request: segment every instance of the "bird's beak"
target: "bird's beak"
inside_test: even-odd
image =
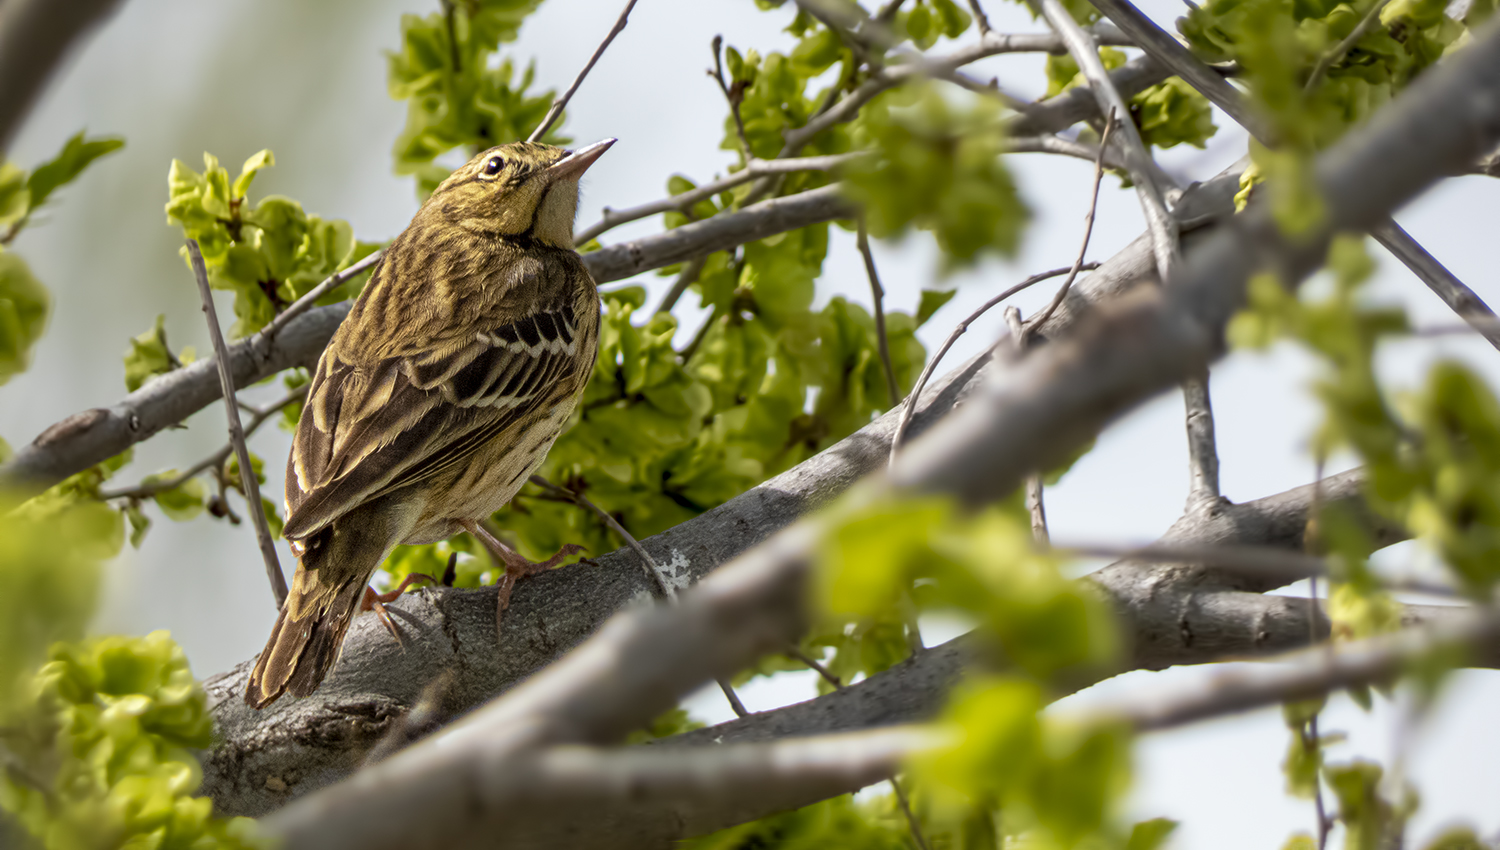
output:
[[[571,152],[561,160],[548,168],[546,172],[549,182],[578,178],[606,151],[618,140],[614,138],[607,138],[579,150]]]

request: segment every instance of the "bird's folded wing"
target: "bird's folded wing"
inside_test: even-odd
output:
[[[361,503],[426,479],[473,458],[474,453],[499,434],[545,410],[559,381],[572,376],[579,367],[577,346],[581,344],[570,308],[563,305],[475,334],[471,342],[453,349],[392,358],[361,368],[340,360],[331,349],[318,371],[297,429],[288,469],[286,538],[304,538]]]

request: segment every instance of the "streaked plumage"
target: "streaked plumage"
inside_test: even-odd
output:
[[[410,225],[391,245],[320,360],[294,438],[286,475],[287,536],[300,560],[288,598],[248,683],[245,701],[262,708],[286,692],[305,697],[319,685],[336,658],[344,635],[373,572],[396,544],[441,541],[504,506],[543,459],[575,407],[596,358],[599,320],[598,290],[571,243],[579,176],[613,139],[577,152],[522,142],[486,150],[450,176],[421,207]]]

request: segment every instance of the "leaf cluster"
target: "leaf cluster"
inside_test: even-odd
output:
[[[43,333],[50,310],[50,296],[22,258],[6,247],[30,222],[37,210],[41,209],[55,191],[74,180],[96,159],[123,147],[123,140],[111,137],[88,138],[81,132],[69,139],[57,155],[28,173],[8,160],[0,159],[0,386],[27,367],[32,349]]]
[[[1174,76],[1135,95],[1129,102],[1130,118],[1135,122],[1146,145],[1165,149],[1184,143],[1202,149],[1217,130],[1212,118],[1212,110],[1208,99],[1179,77]],[[1045,96],[1053,97],[1075,87],[1089,85],[1071,54],[1048,55],[1045,66],[1048,85]],[[1107,70],[1113,70],[1124,65],[1128,59],[1123,51],[1110,47],[1099,48],[1100,61]]]
[[[181,227],[185,237],[198,240],[213,288],[233,292],[236,321],[230,335],[244,338],[268,324],[274,316],[328,277],[376,251],[379,245],[355,240],[351,226],[343,220],[326,220],[306,213],[298,202],[282,196],[267,196],[251,206],[247,195],[257,172],[274,164],[274,155],[267,149],[248,158],[232,182],[229,173],[212,154],[204,153],[204,172],[196,172],[180,160],[174,160],[169,173],[168,221]],[[368,275],[357,275],[325,296],[319,303],[334,303],[357,295]]]
[[[440,13],[421,16],[406,14],[401,19],[401,48],[388,54],[388,87],[391,98],[407,102],[407,122],[394,144],[393,155],[396,173],[416,175],[418,197],[425,198],[452,170],[434,161],[452,150],[463,149],[463,159],[492,146],[526,138],[547,111],[556,92],[528,93],[534,81],[534,65],[529,64],[516,80],[516,69],[511,58],[495,59],[500,44],[514,41],[525,18],[540,5],[541,0],[448,0]],[[553,131],[539,141],[550,144],[564,144],[569,140]]]

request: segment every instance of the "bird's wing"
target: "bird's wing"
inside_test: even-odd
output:
[[[570,301],[565,299],[548,308],[476,332],[468,342],[357,366],[340,358],[332,347],[321,361],[296,432],[287,474],[287,520],[283,534],[290,539],[305,538],[360,503],[428,478],[465,461],[491,439],[553,403],[553,388],[581,368],[578,347],[584,344]]]

